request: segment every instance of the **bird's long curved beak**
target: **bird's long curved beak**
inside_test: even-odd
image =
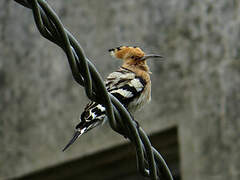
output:
[[[71,145],[72,145],[81,134],[81,132],[79,131],[75,131],[73,136],[71,140],[69,142],[63,149],[62,151],[64,151]]]
[[[145,60],[151,58],[163,58],[163,56],[154,54],[149,54],[144,56],[139,60]]]

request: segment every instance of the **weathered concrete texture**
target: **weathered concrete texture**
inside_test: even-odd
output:
[[[239,119],[240,95],[240,81],[239,77],[240,69],[240,58],[239,54],[240,46],[238,42],[240,35],[239,23],[240,17],[238,12],[240,7],[239,2],[235,1],[211,1],[203,3],[199,1],[189,6],[188,11],[187,18],[184,23],[185,38],[181,43],[181,47],[177,50],[187,52],[189,62],[186,69],[188,77],[187,89],[188,99],[190,100],[191,120],[186,119],[181,122],[180,128],[182,132],[180,135],[180,142],[182,142],[182,165],[183,177],[187,179],[194,177],[194,179],[240,179],[239,163],[240,155],[238,150],[240,145],[239,139],[240,117]]]
[[[184,180],[240,179],[240,144],[239,140],[240,118],[240,27],[240,2],[236,0],[204,0],[200,1],[182,0],[157,1],[153,0],[125,0],[119,1],[103,0],[99,1],[95,0],[82,1],[76,0],[63,1],[51,0],[50,4],[57,12],[65,25],[81,43],[87,54],[97,67],[104,77],[119,66],[121,62],[111,59],[106,50],[122,44],[138,45],[148,52],[162,53],[166,58],[166,63],[154,61],[150,62],[153,83],[152,102],[137,117],[145,130],[149,133],[163,130],[171,126],[179,126],[179,141],[181,153],[182,176]],[[64,153],[60,151],[71,136],[74,127],[87,100],[82,89],[73,80],[67,62],[66,57],[61,50],[41,37],[35,26],[31,12],[12,1],[2,0],[0,4],[0,152],[0,179],[19,176],[35,170],[88,154],[126,141],[106,126],[97,129],[84,136],[68,151]]]

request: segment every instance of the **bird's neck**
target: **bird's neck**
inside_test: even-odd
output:
[[[143,73],[148,73],[149,75],[150,71],[149,68],[146,62],[147,61],[133,61],[129,60],[128,62],[127,60],[123,63],[122,67],[126,68],[134,72],[138,72],[139,71]]]
[[[147,64],[146,61],[139,62],[135,62],[135,63],[132,61],[129,62],[125,61],[122,66],[124,68],[129,69],[129,70],[134,72],[135,74],[136,72],[136,75],[141,77],[144,78],[145,81],[150,83],[151,82],[150,77],[150,75],[151,73]]]

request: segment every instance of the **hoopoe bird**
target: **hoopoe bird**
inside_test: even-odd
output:
[[[109,49],[110,54],[115,58],[123,60],[122,66],[116,71],[110,74],[107,78],[105,82],[106,87],[108,92],[117,98],[124,106],[128,110],[131,115],[138,110],[142,108],[144,104],[145,104],[151,100],[151,88],[150,71],[148,66],[146,60],[150,58],[162,58],[162,56],[152,54],[146,55],[139,47],[121,46],[120,47]],[[69,142],[64,148],[63,151],[65,151],[70,145],[74,143],[76,139],[93,128],[103,123],[107,118],[105,111],[105,107],[93,101],[87,104],[80,118],[80,122],[75,128],[75,132],[72,138]]]

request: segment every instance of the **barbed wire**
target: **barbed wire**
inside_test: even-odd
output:
[[[88,98],[91,100],[101,104],[106,108],[106,113],[108,117],[110,125],[113,130],[127,138],[135,145],[136,151],[137,166],[141,174],[154,180],[157,180],[161,178],[168,180],[173,180],[172,174],[163,158],[154,147],[153,148],[148,137],[142,128],[134,121],[129,113],[121,103],[114,96],[107,92],[103,80],[95,67],[86,56],[81,46],[69,31],[64,27],[59,18],[52,8],[48,4],[45,0],[14,0],[18,3],[32,10],[35,22],[38,29],[42,36],[59,46],[66,53],[73,77],[76,82],[85,88],[85,92]]]

